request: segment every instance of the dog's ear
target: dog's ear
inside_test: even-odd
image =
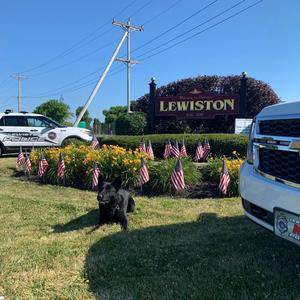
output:
[[[104,179],[101,173],[99,173],[98,180],[98,191],[102,191],[104,187]]]
[[[112,183],[112,185],[116,190],[117,192],[121,187],[122,181],[121,176],[118,176]]]

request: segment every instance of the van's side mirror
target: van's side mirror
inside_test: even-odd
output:
[[[49,128],[53,128],[52,129],[56,128],[56,127],[53,123],[49,123]]]

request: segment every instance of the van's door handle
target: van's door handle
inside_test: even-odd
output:
[[[37,132],[39,130],[33,129],[29,131],[33,132]]]

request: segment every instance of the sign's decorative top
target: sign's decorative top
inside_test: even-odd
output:
[[[239,111],[239,95],[235,94],[232,95],[212,93],[206,92],[200,89],[195,88],[184,95],[171,96],[163,97],[156,97],[156,116],[164,117],[165,116],[171,116],[175,117],[179,119],[196,118],[211,119],[218,115],[238,115]]]

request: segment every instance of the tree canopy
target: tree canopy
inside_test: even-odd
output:
[[[55,99],[51,99],[47,101],[36,107],[34,111],[32,112],[44,115],[58,122],[59,123],[64,124],[67,120],[67,119],[73,115],[70,111],[70,106],[62,101]]]
[[[119,117],[127,112],[127,106],[112,106],[107,110],[103,110],[103,112],[102,112],[105,117],[105,123],[108,124],[114,123],[118,118]],[[131,101],[131,111],[136,111],[137,109],[137,102],[135,101]]]

